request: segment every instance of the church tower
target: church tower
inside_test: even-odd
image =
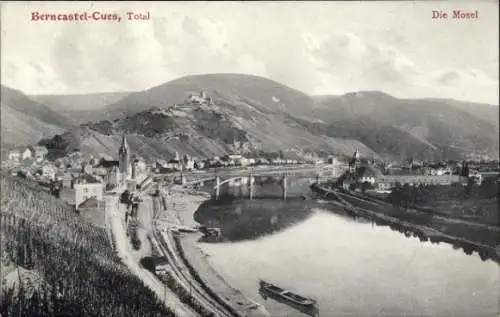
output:
[[[355,153],[354,153],[352,158],[349,163],[349,168],[351,172],[352,172],[356,171],[359,166],[360,160],[360,156],[359,151],[360,150],[356,149]]]
[[[120,146],[118,155],[119,157],[119,169],[120,173],[122,176],[123,180],[124,180],[128,179],[129,175],[130,161],[130,156],[128,144],[125,135],[123,135],[122,142],[121,146]]]

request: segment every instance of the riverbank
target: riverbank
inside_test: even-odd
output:
[[[490,259],[500,264],[500,247],[495,242],[498,237],[498,232],[485,229],[478,229],[470,228],[462,224],[458,224],[451,220],[449,221],[443,218],[435,219],[431,215],[425,214],[412,213],[401,211],[395,212],[390,205],[377,204],[363,199],[338,192],[319,186],[311,186],[311,189],[323,195],[330,195],[341,201],[346,213],[355,216],[359,216],[371,219],[381,225],[387,225],[407,235],[412,233],[424,242],[429,240],[433,243],[445,242],[454,246],[454,248],[462,248],[466,254],[471,254],[475,250],[483,260]],[[482,242],[486,239],[489,243]],[[463,233],[462,236],[456,233]]]
[[[253,302],[247,298],[239,291],[231,287],[213,268],[209,262],[207,256],[198,245],[198,241],[201,237],[201,233],[185,233],[178,236],[178,246],[186,263],[195,276],[201,284],[207,287],[208,291],[218,297],[219,301],[228,306],[239,315],[251,317],[270,316],[263,306]],[[166,200],[166,214],[168,214],[168,222],[172,225],[195,227],[200,225],[193,218],[195,212],[203,202],[207,200],[207,197],[201,193],[195,193],[179,187],[173,187],[170,194]]]

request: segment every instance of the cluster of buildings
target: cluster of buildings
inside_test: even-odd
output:
[[[477,168],[471,168],[467,162],[450,164],[443,162],[420,162],[412,160],[403,164],[382,164],[378,166],[374,162],[362,164],[359,152],[360,151],[356,150],[349,162],[349,167],[348,171],[341,179],[341,184],[344,189],[349,189],[358,188],[362,186],[367,186],[380,191],[389,191],[398,184],[402,185],[407,184],[411,186],[426,185],[439,185],[466,184],[473,183],[479,185],[482,183],[483,179],[482,175]]]
[[[2,161],[2,168],[12,170],[14,174],[47,182],[51,180],[55,179],[56,168],[46,160],[48,152],[47,148],[43,146],[18,146],[8,152],[6,160]]]
[[[137,156],[131,156],[130,148],[124,135],[118,153],[118,160],[103,156],[99,157],[87,156],[79,152],[74,152],[52,162],[45,159],[48,152],[46,148],[37,146],[31,147],[16,148],[8,153],[8,162],[13,174],[35,181],[50,188],[50,192],[72,205],[79,211],[104,207],[103,198],[105,191],[121,188],[126,188],[133,192],[136,188],[137,183],[146,178],[149,170],[144,161]]]
[[[188,98],[188,102],[193,104],[204,105],[210,105],[212,104],[212,100],[211,98],[207,96],[206,92],[203,90],[202,90],[199,95],[194,94],[190,94]]]
[[[70,188],[74,190],[74,195],[75,199],[74,203],[76,210],[81,210],[89,208],[98,208],[102,205],[104,192],[116,189],[126,188],[131,192],[135,191],[138,182],[147,177],[148,171],[146,164],[142,159],[136,156],[131,156],[130,149],[124,134],[118,153],[118,160],[102,158],[98,160],[92,159],[83,164],[81,173],[69,184]]]
[[[8,160],[11,162],[19,162],[23,161],[32,160],[36,162],[42,162],[45,158],[48,153],[47,147],[41,146],[18,146],[11,150],[8,154]]]
[[[168,161],[159,159],[153,164],[153,170],[157,173],[166,173],[178,171],[185,171],[200,170],[210,168],[240,167],[262,165],[287,165],[304,164],[305,162],[289,159],[276,158],[271,160],[264,158],[248,158],[240,154],[234,154],[226,155],[221,157],[217,156],[211,158],[201,159],[196,159],[186,154],[181,158],[178,152],[176,152],[174,157]]]

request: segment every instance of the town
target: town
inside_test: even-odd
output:
[[[444,186],[473,184],[479,187],[485,178],[494,178],[498,183],[498,161],[421,161],[410,159],[404,162],[384,161],[362,157],[357,149],[351,158],[331,155],[327,157],[317,157],[306,160],[288,159],[284,157],[269,158],[261,157],[246,157],[241,154],[231,154],[220,157],[202,158],[195,158],[177,153],[170,158],[147,162],[139,156],[131,153],[126,135],[123,135],[120,149],[115,158],[104,153],[97,157],[79,152],[74,152],[53,161],[47,159],[48,148],[38,145],[17,147],[8,152],[7,159],[2,161],[2,170],[8,171],[13,175],[35,182],[57,197],[61,198],[77,210],[86,209],[96,206],[102,206],[104,192],[111,192],[121,185],[125,186],[131,193],[156,174],[172,174],[175,182],[183,184],[182,172],[203,171],[259,167],[306,165],[329,165],[335,168],[331,177],[337,180],[336,184],[345,190],[358,191],[365,190],[388,193],[398,185],[437,185]]]

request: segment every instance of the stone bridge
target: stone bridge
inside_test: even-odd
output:
[[[210,181],[215,181],[214,189],[216,199],[219,199],[221,186],[234,181],[241,181],[249,186],[249,198],[252,199],[254,194],[254,187],[255,179],[259,177],[274,177],[281,178],[281,185],[283,196],[286,200],[288,188],[288,181],[289,177],[298,178],[308,178],[311,182],[321,183],[335,178],[339,176],[341,172],[334,165],[317,165],[315,166],[287,168],[258,169],[236,170],[222,170],[206,173],[185,173],[181,174],[181,182],[185,186],[195,185]]]

